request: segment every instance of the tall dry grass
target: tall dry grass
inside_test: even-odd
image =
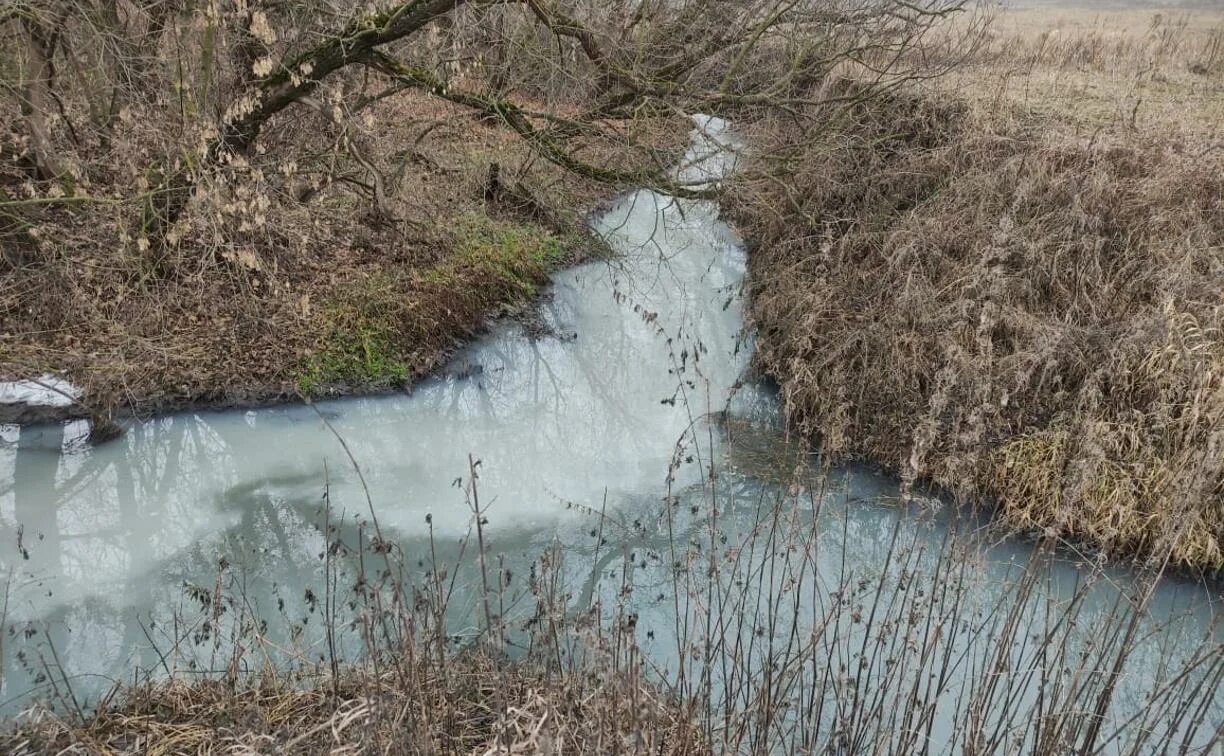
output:
[[[184,634],[159,645],[160,662],[88,710],[62,671],[50,666],[51,706],[35,707],[0,736],[5,753],[350,753],[821,753],[1147,753],[1166,744],[1177,753],[1211,753],[1224,737],[1219,711],[1224,655],[1214,621],[1189,624],[1158,606],[1159,569],[1135,579],[1086,566],[1068,587],[1066,571],[1044,546],[1010,567],[992,560],[993,535],[965,522],[941,535],[920,518],[859,518],[834,481],[808,468],[778,486],[761,487],[718,463],[708,478],[634,514],[641,523],[629,528],[617,511],[588,512],[592,541],[522,557],[496,547],[470,476],[473,525],[457,551],[438,540],[401,544],[379,535],[375,518],[329,527],[312,627],[293,630],[270,625],[246,593],[247,577],[221,570],[199,614],[213,623],[208,637],[192,639],[201,618],[186,614],[173,623]],[[169,680],[162,674],[195,644],[216,663]],[[697,453],[701,429],[680,443],[682,454]],[[291,654],[290,635],[305,651]]]
[[[1139,38],[1107,43],[1098,32],[991,41],[968,67],[941,81],[872,103],[809,111],[801,121],[765,120],[749,138],[759,145],[757,175],[745,174],[735,215],[758,246],[750,262],[762,366],[780,381],[788,408],[802,430],[819,434],[822,450],[832,458],[867,458],[899,471],[910,481],[928,477],[965,498],[989,498],[1018,527],[1058,534],[1120,556],[1166,554],[1182,565],[1210,570],[1224,565],[1224,157],[1217,133],[1202,127],[1224,103],[1224,91],[1191,68],[1220,64],[1211,54],[1214,31],[1196,35],[1180,24],[1168,35],[1163,21]],[[1175,122],[1143,120],[1136,105],[1090,121],[1045,84],[1050,70],[1126,67],[1158,58],[1203,82],[1207,104]],[[1031,66],[1018,80],[1001,60]],[[1050,109],[1036,111],[1030,104],[1048,92]],[[998,94],[1032,92],[1024,101]]]

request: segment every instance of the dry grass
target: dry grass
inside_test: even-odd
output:
[[[171,249],[148,250],[139,230],[140,209],[128,200],[101,201],[109,196],[127,198],[140,180],[140,164],[91,166],[88,172],[109,182],[87,188],[94,202],[31,208],[20,219],[28,228],[0,228],[5,247],[0,270],[0,380],[60,371],[83,388],[92,412],[156,412],[194,404],[228,405],[291,398],[303,390],[315,394],[399,386],[432,369],[487,319],[524,303],[553,268],[599,251],[585,230],[584,212],[608,190],[534,158],[523,141],[457,107],[405,92],[370,109],[344,139],[359,145],[387,182],[382,208],[375,201],[369,172],[336,144],[343,137],[331,123],[307,110],[268,138],[268,150],[230,168],[224,177],[199,193]],[[44,193],[13,172],[4,191],[14,197]],[[499,164],[502,191],[489,197],[490,164]],[[119,136],[138,142],[145,125],[134,121]],[[132,153],[114,149],[107,160],[123,160]]]
[[[1121,129],[1203,137],[1204,133],[1218,143],[1224,118],[1224,10],[1158,8],[1098,9],[1064,7],[1010,8],[997,14],[967,63],[930,86],[936,96],[961,99],[998,117],[1036,119],[1062,131],[1091,133],[1099,129]]]
[[[0,738],[0,749],[12,756],[47,753],[166,754],[470,753],[483,755],[638,752],[672,754],[704,752],[699,733],[679,706],[639,680],[578,674],[557,675],[525,664],[506,663],[475,652],[449,661],[442,675],[436,665],[425,663],[376,675],[359,668],[346,670],[336,684],[324,679],[322,687],[291,686],[289,677],[270,673],[235,686],[215,679],[189,684],[180,680],[126,690],[121,704],[84,720],[62,717],[44,709],[32,711]]]
[[[1065,111],[1039,78],[1030,83],[1051,105],[1041,118],[1008,99],[983,100],[988,91],[1015,91],[993,61],[993,78],[951,100],[920,89],[853,109],[810,113],[825,133],[766,121],[750,138],[762,146],[757,166],[791,166],[783,180],[745,177],[736,216],[760,245],[750,262],[762,365],[781,382],[787,407],[803,430],[818,433],[829,457],[867,457],[901,471],[908,481],[928,477],[965,497],[992,497],[1013,524],[1086,541],[1112,554],[1170,555],[1176,563],[1215,570],[1224,564],[1224,151],[1201,126],[1223,102],[1216,77],[1210,106],[1170,127],[1133,128],[1127,119],[1080,129],[1083,110]],[[1039,65],[1060,72],[1088,53],[1088,74],[1108,76],[1116,56],[1151,50],[1152,38],[1105,45],[1094,32],[1042,47]],[[1199,44],[1182,41],[1182,63],[1198,54]],[[995,43],[1000,48],[1032,52],[1031,43]]]

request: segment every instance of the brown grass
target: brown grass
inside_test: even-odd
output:
[[[0,737],[0,749],[12,756],[55,752],[125,754],[276,753],[301,754],[334,753],[446,753],[505,754],[642,752],[667,754],[702,753],[700,733],[678,705],[639,680],[578,674],[552,674],[526,664],[513,664],[474,652],[449,661],[442,675],[434,663],[378,674],[350,667],[334,685],[326,679],[320,687],[293,686],[288,676],[269,673],[237,685],[209,679],[191,684],[178,680],[126,690],[121,705],[106,708],[88,719],[64,718],[44,709],[31,711]]]
[[[1126,120],[1084,131],[1070,118],[1055,121],[999,101],[982,101],[988,84],[950,100],[942,84],[850,110],[809,113],[825,133],[777,121],[764,123],[750,138],[761,146],[757,166],[790,166],[782,181],[745,176],[735,215],[759,245],[750,262],[760,363],[781,382],[786,405],[801,430],[817,433],[829,457],[866,457],[898,470],[909,480],[927,477],[965,497],[991,497],[1014,525],[1070,536],[1118,555],[1170,554],[1176,563],[1205,568],[1224,567],[1224,149],[1187,118],[1178,129],[1135,128]]]
[[[434,368],[455,346],[493,317],[525,302],[553,268],[597,252],[597,244],[586,234],[583,214],[607,190],[534,158],[522,140],[460,108],[408,92],[370,108],[346,136],[387,179],[385,207],[375,204],[369,172],[342,148],[336,127],[305,108],[269,138],[268,150],[241,161],[199,193],[170,249],[149,249],[141,235],[139,204],[130,199],[140,182],[138,148],[110,150],[97,160],[134,162],[89,166],[95,185],[75,190],[94,199],[76,204],[20,207],[20,226],[0,227],[5,250],[0,263],[0,380],[59,371],[82,387],[92,412],[157,412],[195,404],[227,405],[401,385]],[[24,183],[17,171],[0,180],[5,197],[41,197],[47,189]],[[137,119],[117,131],[117,138],[139,143],[142,130],[150,127]],[[489,197],[487,180],[491,163],[499,164],[501,191]]]
[[[965,100],[1000,117],[1035,119],[1060,130],[1086,133],[1110,128],[1210,137],[1209,141],[1219,141],[1224,120],[1224,14],[1221,10],[1150,8],[1101,8],[1065,7],[1011,8],[996,15],[966,63],[930,86],[935,95]]]

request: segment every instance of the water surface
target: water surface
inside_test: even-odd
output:
[[[490,546],[508,576],[507,618],[532,611],[525,578],[542,552],[557,549],[573,606],[632,607],[640,643],[661,676],[680,668],[680,649],[697,630],[773,641],[772,616],[731,588],[756,580],[755,596],[782,596],[802,584],[793,614],[806,627],[825,626],[826,658],[858,663],[862,635],[846,585],[867,585],[864,602],[898,595],[916,569],[939,569],[950,531],[982,529],[984,521],[955,515],[935,498],[900,507],[894,481],[856,467],[823,472],[785,438],[772,392],[746,378],[752,342],[743,332],[745,250],[710,201],[680,201],[649,190],[624,195],[595,225],[620,256],[560,273],[541,308],[545,334],[505,322],[458,355],[448,370],[405,394],[245,411],[181,413],[136,423],[117,442],[90,448],[84,424],[0,429],[0,573],[6,577],[1,696],[9,713],[40,697],[89,703],[115,682],[151,674],[212,672],[226,667],[229,643],[215,596],[235,596],[270,622],[266,634],[286,656],[323,657],[318,588],[332,541],[368,541],[377,533],[399,545],[415,577],[426,576],[434,559],[453,560],[458,573],[456,643],[479,633],[471,492],[465,485],[475,470]],[[1136,706],[1170,665],[1220,641],[1214,595],[1190,581],[1164,580],[1151,599],[1153,640],[1133,654],[1118,699]],[[1091,643],[1094,618],[1109,617],[1137,584],[1125,570],[1088,570],[1087,561],[1064,553],[1046,560],[1041,594],[1057,604],[1086,590],[1075,638]],[[1003,539],[985,552],[964,552],[975,563],[965,617],[986,616],[1031,570],[1031,547]],[[679,178],[715,180],[733,168],[738,143],[723,121],[702,118]],[[711,554],[729,565],[720,578],[702,580],[698,566]],[[733,680],[708,674],[709,696],[734,696]],[[789,543],[780,571],[765,577],[761,567]],[[951,640],[947,648],[972,655],[968,641]],[[1218,727],[1224,702],[1214,701],[1210,720]],[[1032,650],[1017,645],[1018,664]]]

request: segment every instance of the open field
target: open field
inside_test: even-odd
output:
[[[1053,4],[1012,8],[994,12],[989,27],[966,63],[930,87],[939,97],[958,96],[1001,117],[1022,116],[1073,132],[1091,133],[1099,129],[1158,130],[1167,134],[1190,133],[1224,135],[1224,9],[1081,7]]]

